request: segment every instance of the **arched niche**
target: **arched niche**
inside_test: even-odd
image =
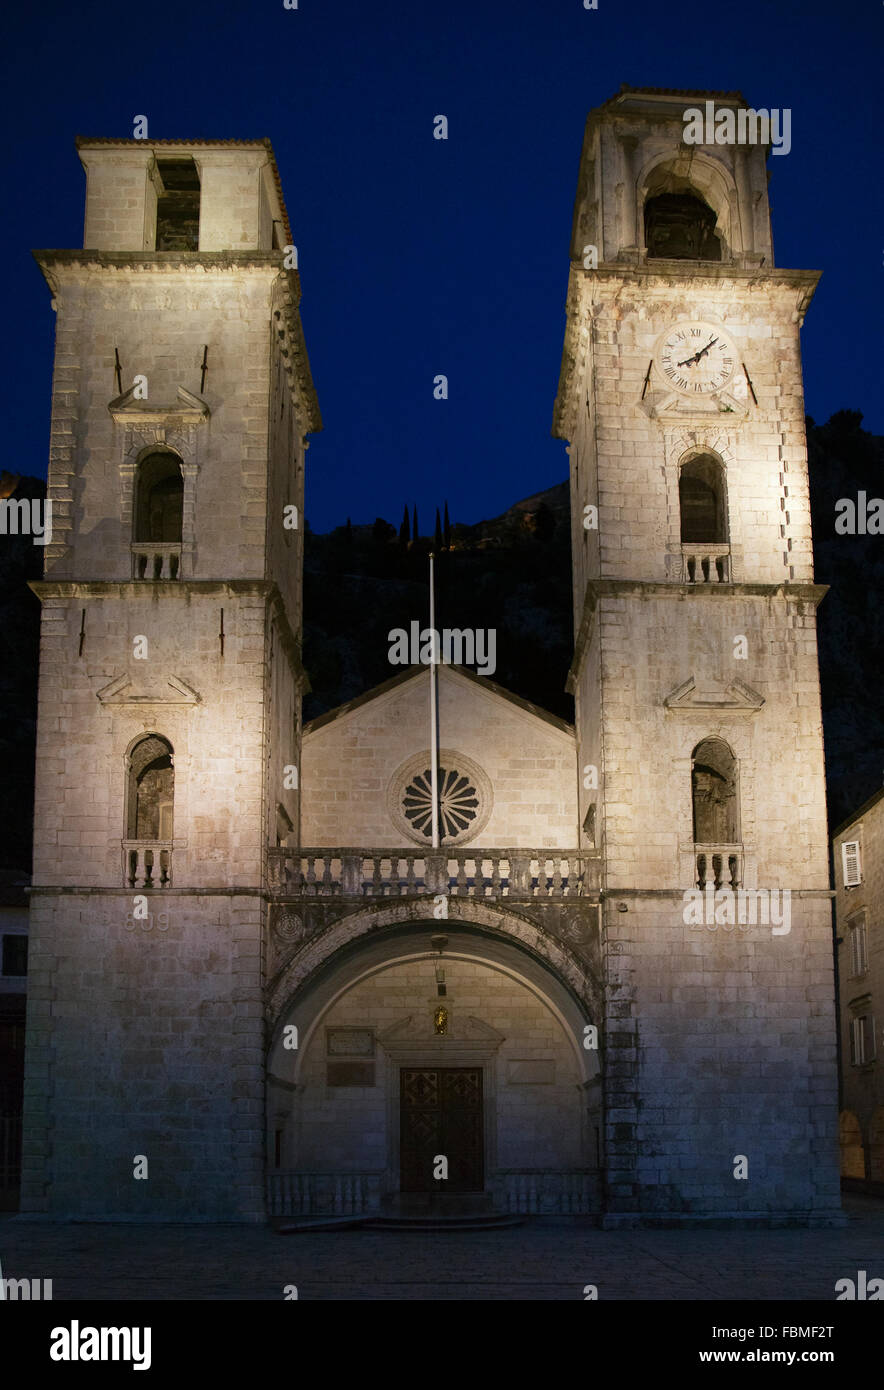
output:
[[[700,742],[692,751],[691,780],[694,843],[698,845],[733,845],[739,842],[738,768],[736,759],[730,746],[721,738],[711,737]]]
[[[166,449],[152,449],[139,459],[136,469],[133,526],[133,541],[140,543],[167,544],[180,544],[182,540],[184,484],[180,458],[173,451]]]
[[[174,780],[173,747],[167,739],[157,733],[146,733],[132,745],[127,755],[126,839],[131,841],[168,842],[173,839],[174,805]]]
[[[679,491],[680,537],[682,544],[726,544],[728,540],[728,511],[724,468],[721,460],[711,453],[700,453],[687,458],[679,465]]]

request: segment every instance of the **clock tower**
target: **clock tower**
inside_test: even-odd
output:
[[[583,840],[601,848],[604,867],[601,943],[605,986],[604,1081],[607,1222],[703,1217],[829,1219],[838,1206],[837,1101],[832,944],[815,612],[825,590],[814,584],[799,332],[819,274],[773,265],[765,148],[759,144],[686,145],[683,138],[687,110],[709,100],[735,112],[746,108],[741,94],[626,88],[588,116],[573,223],[565,344],[553,433],[569,443],[576,643],[570,683],[576,702]]]

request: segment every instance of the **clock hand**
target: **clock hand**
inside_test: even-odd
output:
[[[698,361],[700,354],[696,353],[687,359],[686,359],[681,362],[677,363],[677,366],[689,365],[693,362]]]
[[[718,340],[717,337],[713,337],[707,345],[697,355],[697,360],[704,356]]]

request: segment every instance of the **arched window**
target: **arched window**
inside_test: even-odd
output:
[[[644,209],[645,237],[648,258],[689,259],[719,262],[722,258],[721,242],[716,232],[716,213],[701,199],[690,192],[666,192],[647,198]]]
[[[739,837],[736,759],[728,745],[722,739],[710,738],[697,745],[692,754],[692,790],[694,842],[698,845],[736,845]]]
[[[142,459],[138,467],[135,495],[134,532],[133,539],[136,543],[161,544],[180,544],[182,539],[183,497],[183,478],[178,457],[170,451],[157,451]]]
[[[717,460],[708,454],[688,460],[682,465],[679,475],[679,493],[681,538],[682,544],[727,544],[727,512],[723,470]]]
[[[127,818],[127,840],[170,842],[173,836],[174,774],[172,746],[167,740],[156,734],[150,734],[138,742],[130,753],[129,763]]]

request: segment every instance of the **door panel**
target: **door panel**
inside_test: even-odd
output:
[[[442,1193],[482,1191],[484,1186],[484,1135],[482,1068],[401,1068],[400,1075],[400,1186],[403,1192],[429,1192]],[[434,1158],[442,1154],[448,1159],[448,1179],[444,1180],[433,1178]]]

